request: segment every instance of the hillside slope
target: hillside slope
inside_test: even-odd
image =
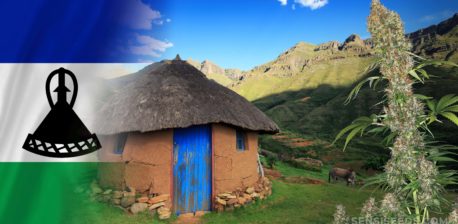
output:
[[[243,96],[252,101],[278,123],[283,130],[321,137],[333,138],[338,130],[349,124],[356,117],[378,112],[381,108],[372,106],[382,99],[382,92],[369,89],[363,89],[356,100],[348,105],[343,105],[347,95],[356,82],[369,75],[366,70],[376,61],[372,51],[370,40],[362,40],[356,35],[351,35],[342,43],[333,41],[318,45],[313,45],[301,42],[292,47],[272,61],[256,67],[247,73],[242,80],[232,84],[231,88]],[[415,53],[431,58],[458,62],[457,50],[458,46],[458,14],[437,25],[432,26],[407,35],[411,39]],[[446,68],[429,68],[430,73],[440,77],[431,80],[427,85],[417,85],[417,92],[432,96],[439,97],[451,93],[458,94],[458,69]],[[447,132],[458,131],[452,126],[445,125],[439,135],[452,139]],[[378,71],[373,71],[374,75]]]

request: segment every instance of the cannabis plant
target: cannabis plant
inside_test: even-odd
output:
[[[371,11],[368,21],[368,29],[371,34],[374,47],[378,60],[375,67],[379,68],[381,76],[375,77],[370,77],[358,84],[351,92],[346,103],[355,98],[362,86],[366,83],[373,87],[380,83],[385,83],[383,109],[380,114],[373,115],[356,119],[352,124],[345,128],[336,136],[336,140],[346,135],[345,148],[354,137],[368,133],[381,133],[386,135],[384,142],[391,151],[391,157],[384,167],[384,173],[372,179],[371,183],[382,184],[388,192],[380,203],[378,208],[374,199],[369,199],[363,207],[362,216],[367,217],[376,217],[397,222],[408,220],[415,223],[424,223],[430,219],[430,210],[439,211],[445,202],[444,195],[444,185],[455,184],[454,172],[438,168],[438,163],[442,161],[454,161],[448,157],[451,153],[445,150],[455,149],[453,146],[439,146],[434,142],[425,141],[433,135],[427,126],[434,122],[442,122],[443,119],[448,119],[458,126],[458,118],[456,114],[458,110],[458,96],[450,95],[445,96],[438,101],[426,96],[414,94],[413,83],[425,83],[425,80],[431,78],[425,69],[426,66],[448,65],[457,66],[451,62],[431,61],[410,53],[411,47],[410,43],[405,37],[403,24],[398,14],[385,8],[378,0],[372,0]]]

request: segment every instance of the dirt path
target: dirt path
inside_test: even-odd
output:
[[[191,217],[185,217],[179,216],[175,222],[173,223],[178,224],[196,224],[201,223],[200,217],[193,216]]]
[[[181,214],[174,223],[175,224],[195,224],[202,223],[201,218],[207,212],[199,212],[199,211],[194,214],[192,213]]]

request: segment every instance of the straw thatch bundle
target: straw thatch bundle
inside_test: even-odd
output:
[[[224,123],[250,130],[271,133],[278,132],[278,126],[262,112],[243,97],[211,80],[207,79],[204,74],[186,62],[178,59],[172,60],[165,60],[146,67],[138,72],[122,78],[118,80],[123,86],[111,96],[101,108],[96,133],[101,134],[111,134],[136,131],[143,132],[160,130],[172,128],[182,128],[194,125],[213,123]]]

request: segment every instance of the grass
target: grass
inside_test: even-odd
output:
[[[288,77],[284,77],[280,75],[273,75],[254,72],[251,76],[249,76],[240,84],[233,87],[235,91],[249,100],[256,100],[274,94],[282,93],[288,91],[297,91],[303,89],[311,88],[313,89],[323,84],[327,84],[335,87],[349,85],[353,83],[364,75],[363,71],[374,61],[371,59],[351,58],[347,58],[340,61],[323,62],[312,69],[308,69],[302,73],[294,74]]]
[[[363,202],[371,196],[380,197],[381,193],[370,189],[360,190],[357,188],[345,186],[345,183],[316,185],[287,183],[280,181],[273,181],[273,193],[268,199],[255,202],[242,208],[238,208],[231,212],[215,213],[211,213],[206,215],[202,218],[202,222],[207,223],[331,223],[336,204],[341,204],[345,205],[349,214],[355,216],[359,214],[360,208]],[[147,213],[142,213],[135,215],[129,215],[120,209],[107,204],[96,202],[92,202],[85,200],[71,203],[81,203],[78,209],[73,211],[69,216],[68,223],[126,224],[131,223],[173,223],[177,217],[165,221],[161,221]],[[327,176],[326,171],[320,172],[313,172],[295,168],[283,163],[278,163],[276,167],[281,171],[284,176],[306,176],[325,180]]]
[[[211,79],[224,86],[229,86],[233,81],[225,75],[221,74],[209,74],[208,73],[207,78]]]
[[[345,206],[348,215],[352,217],[359,216],[362,205],[369,197],[382,198],[383,192],[370,188],[347,187],[344,182],[332,183],[333,184],[326,183],[319,185],[287,183],[280,180],[273,180],[273,192],[271,196],[264,200],[257,201],[243,207],[230,211],[219,213],[214,212],[207,214],[201,218],[202,223],[332,223],[336,205],[341,204]],[[140,224],[147,223],[174,223],[177,217],[172,217],[171,219],[163,221],[152,215],[145,212],[135,215],[129,215],[119,208],[110,205],[97,202],[92,202],[82,198],[76,201],[71,201],[73,210],[67,216],[66,223],[99,224],[123,224],[136,223]],[[327,166],[320,172],[309,171],[292,167],[285,163],[277,162],[275,166],[284,176],[288,177],[303,176],[327,181],[327,172],[330,166]],[[449,194],[450,199],[456,197],[456,195]],[[433,215],[436,216],[445,216],[443,215]]]
[[[279,171],[285,176],[302,176],[311,178],[316,179],[318,179],[326,181],[328,180],[328,174],[330,167],[330,165],[325,165],[321,171],[307,171],[303,169],[292,167],[289,165],[285,163],[281,162],[277,162],[274,167]]]
[[[80,209],[73,211],[68,217],[67,223],[72,224],[128,224],[132,223],[141,224],[147,224],[156,223],[161,224],[172,223],[176,220],[176,216],[172,217],[167,220],[159,220],[157,215],[153,216],[146,212],[133,215],[128,214],[119,208],[110,205],[97,202],[90,202],[85,199],[81,199],[80,204],[81,202]]]
[[[207,223],[331,223],[336,204],[345,204],[348,214],[355,216],[359,215],[360,207],[365,200],[370,196],[374,196],[378,197],[380,194],[376,192],[374,193],[370,190],[360,190],[339,184],[309,185],[283,183],[279,181],[273,181],[273,195],[264,201],[259,201],[254,204],[230,212],[220,213],[212,213],[204,216],[203,221]]]

